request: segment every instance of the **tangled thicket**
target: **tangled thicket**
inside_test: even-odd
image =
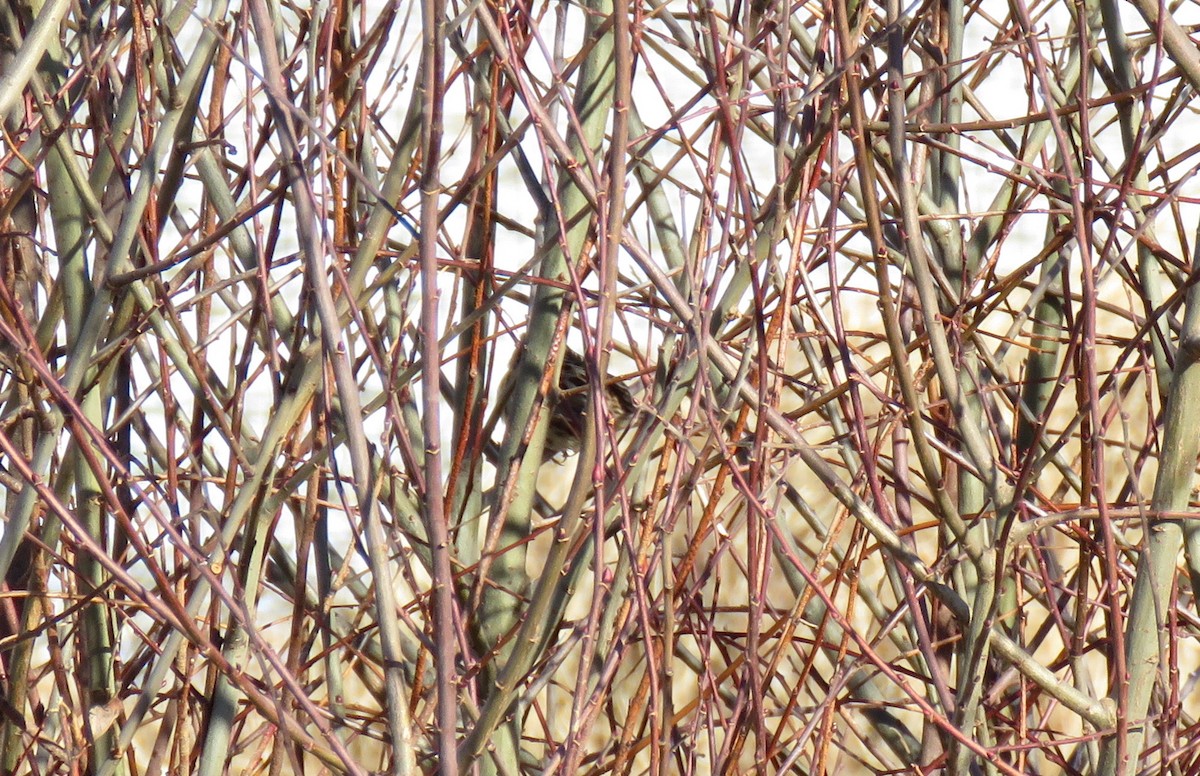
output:
[[[1131,773],[1196,771],[1200,553],[1192,493],[1200,444],[1200,293],[1193,274],[1197,204],[1193,95],[1200,82],[1196,7],[1156,0],[743,3],[500,3],[146,4],[22,0],[0,6],[0,476],[4,486],[0,613],[0,772],[9,773],[636,773]],[[545,441],[549,412],[571,406],[578,455]],[[616,425],[597,390],[609,380],[629,388],[637,412]],[[584,355],[572,372],[569,406],[557,378],[568,347]]]

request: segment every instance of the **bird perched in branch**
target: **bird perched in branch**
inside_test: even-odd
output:
[[[592,406],[586,365],[583,356],[568,348],[565,353],[558,383],[558,389],[549,404],[550,419],[545,444],[544,455],[546,459],[578,451],[581,445]],[[618,430],[623,430],[633,418],[636,409],[630,391],[622,382],[605,377],[604,384],[607,416]]]

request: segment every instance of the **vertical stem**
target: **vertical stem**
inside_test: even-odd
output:
[[[421,142],[423,164],[421,172],[420,261],[422,280],[421,326],[423,363],[423,425],[426,445],[424,470],[426,493],[422,504],[424,521],[431,545],[433,564],[432,574],[433,624],[437,681],[437,703],[439,772],[447,776],[458,774],[457,737],[456,639],[454,624],[454,583],[450,559],[451,545],[444,507],[440,411],[441,357],[438,332],[439,271],[437,238],[440,227],[439,199],[441,192],[440,169],[443,104],[444,10],[440,0],[422,0],[423,35],[422,98],[426,105],[422,117]]]

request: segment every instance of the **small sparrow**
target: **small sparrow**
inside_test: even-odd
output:
[[[583,357],[568,348],[565,353],[558,383],[558,390],[549,403],[550,420],[545,443],[544,458],[548,459],[578,451],[582,443],[592,403],[586,366]],[[604,384],[607,415],[618,430],[623,430],[633,418],[636,409],[630,392],[626,386],[618,381],[605,378]]]

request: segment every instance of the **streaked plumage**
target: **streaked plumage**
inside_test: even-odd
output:
[[[574,452],[579,450],[592,404],[586,365],[582,356],[568,348],[565,354],[559,378],[557,394],[551,399],[549,409],[551,413],[545,446],[545,458],[549,458]],[[618,430],[624,429],[633,417],[636,409],[629,389],[618,380],[605,379],[607,416]]]

